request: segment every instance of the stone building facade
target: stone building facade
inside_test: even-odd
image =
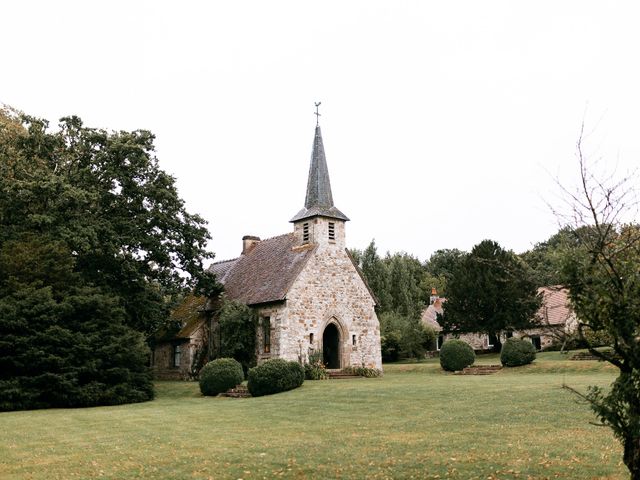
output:
[[[274,357],[305,363],[314,352],[320,354],[329,369],[342,369],[349,366],[362,366],[381,369],[380,325],[375,312],[375,299],[361,273],[346,248],[346,222],[350,220],[334,205],[320,127],[316,125],[304,208],[292,218],[293,232],[264,240],[254,236],[243,236],[242,254],[237,258],[215,263],[210,267],[224,287],[226,298],[241,302],[253,308],[259,316],[256,347],[258,363]],[[180,345],[180,355],[198,342],[198,327],[187,338],[171,340],[170,347],[159,345],[156,351],[163,363],[167,361],[165,350],[175,352],[176,345]],[[185,370],[186,364],[172,368]],[[204,308],[200,321],[204,322]]]
[[[568,290],[561,286],[539,287],[538,292],[542,297],[542,304],[536,315],[537,327],[500,333],[500,342],[504,343],[508,337],[525,338],[532,342],[537,350],[543,350],[556,343],[561,344],[564,339],[576,331],[578,322],[575,314],[569,305]],[[446,305],[446,299],[440,298],[433,290],[430,305],[423,311],[422,318],[423,324],[435,329],[438,333],[437,350],[445,340],[451,338],[458,338],[468,343],[477,351],[483,351],[492,350],[495,341],[487,334],[474,332],[456,333],[442,333],[442,328],[437,321],[437,315],[442,314]]]

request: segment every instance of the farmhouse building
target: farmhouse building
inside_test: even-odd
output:
[[[349,219],[334,204],[320,126],[316,125],[304,207],[290,221],[293,225],[293,232],[263,240],[254,236],[243,236],[242,253],[238,258],[215,263],[210,267],[224,287],[225,298],[247,304],[257,312],[259,321],[256,337],[258,363],[275,358],[306,362],[312,352],[321,352],[323,361],[329,369],[341,369],[352,365],[381,369],[380,327],[374,308],[376,303],[374,297],[346,247],[346,223]],[[207,324],[206,306],[212,303],[191,296],[187,302],[191,306],[178,309],[184,327],[177,336],[158,345],[155,351],[154,362],[159,373],[179,372],[186,377],[205,336],[203,332]]]
[[[538,292],[542,297],[542,304],[536,315],[538,326],[533,328],[501,333],[501,344],[510,336],[526,338],[530,340],[538,350],[544,349],[555,343],[561,343],[570,334],[574,333],[577,328],[577,317],[569,305],[568,290],[561,286],[539,287]],[[434,329],[438,332],[437,350],[447,338],[459,338],[470,344],[477,351],[492,350],[495,340],[486,334],[472,332],[458,333],[444,333],[437,320],[438,314],[442,315],[446,306],[446,299],[440,298],[434,290],[431,297],[430,305],[422,313],[422,323]]]

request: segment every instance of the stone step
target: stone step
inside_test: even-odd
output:
[[[464,375],[489,375],[497,372],[502,369],[502,365],[478,365],[474,366],[467,367],[460,372],[455,372],[455,374]]]
[[[348,379],[363,378],[358,375],[356,375],[349,373],[344,372],[337,370],[327,370],[327,372],[329,379]]]
[[[574,360],[578,361],[585,360],[600,360],[599,358],[595,356],[588,352],[578,352],[573,355],[568,359],[570,360]]]
[[[177,381],[185,379],[183,374],[177,369],[161,369],[155,368],[153,371],[154,378],[157,380],[170,381]]]
[[[238,386],[228,390],[228,391],[220,394],[220,396],[232,398],[247,398],[252,396],[245,385],[238,385]]]

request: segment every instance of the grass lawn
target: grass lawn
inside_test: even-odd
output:
[[[428,478],[490,479],[531,478],[620,479],[629,478],[621,461],[621,448],[608,429],[589,424],[595,420],[588,407],[560,386],[564,382],[583,391],[590,384],[609,385],[616,371],[596,361],[572,362],[556,353],[540,354],[534,365],[502,371],[490,376],[457,376],[443,373],[436,361],[386,365],[384,378],[305,382],[300,389],[272,396],[246,399],[202,398],[196,383],[158,382],[156,400],[147,403],[114,407],[0,413],[0,479],[139,478],[189,479],[336,478]],[[479,357],[478,363],[496,363],[496,357]]]

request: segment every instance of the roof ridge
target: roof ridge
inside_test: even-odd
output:
[[[288,236],[294,235],[294,232],[289,232],[287,233],[276,235],[272,237],[266,238],[261,240],[259,243],[283,237]]]
[[[241,257],[235,257],[235,258],[213,262],[210,265],[210,266],[217,265],[224,263],[226,263],[237,260]]]

